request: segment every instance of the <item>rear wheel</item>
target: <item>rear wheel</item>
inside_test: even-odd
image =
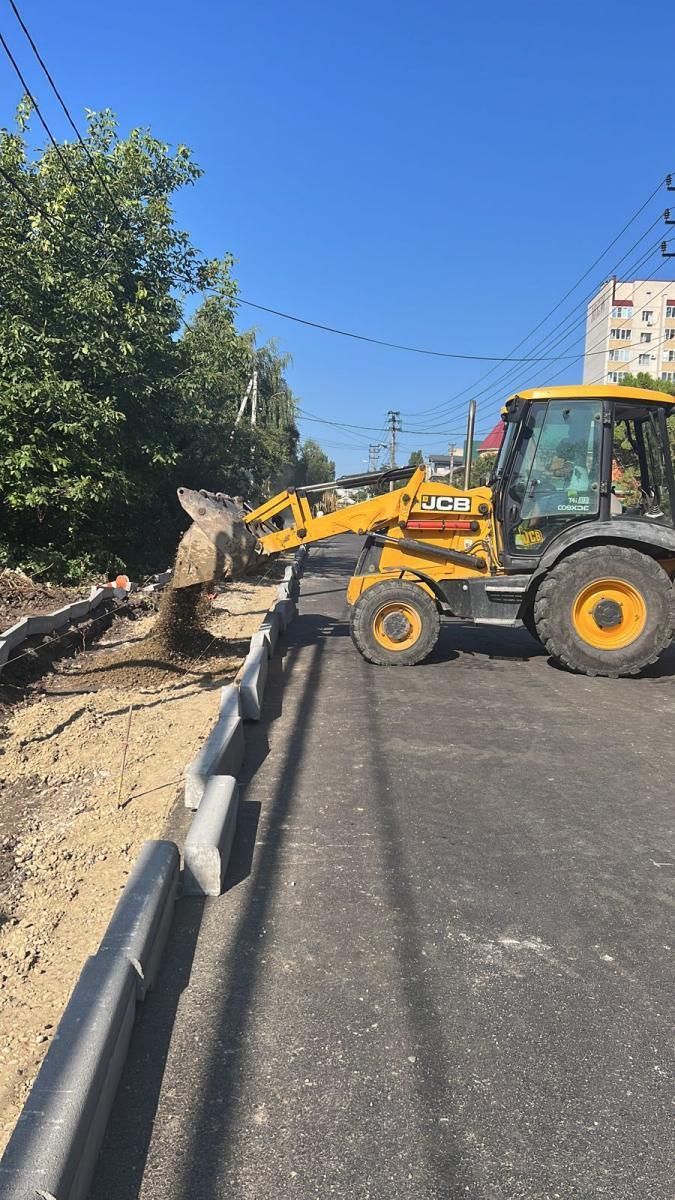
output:
[[[655,560],[631,548],[615,545],[582,549],[559,562],[541,584],[536,596],[534,614],[537,633],[549,653],[570,669],[587,675],[616,677],[636,674],[656,659],[671,640],[673,633],[672,585],[668,577]]]
[[[434,601],[420,585],[408,582],[391,580],[375,584],[364,591],[352,608],[350,625],[352,639],[364,658],[378,665],[413,665],[425,659],[436,644],[440,627],[440,618]]]

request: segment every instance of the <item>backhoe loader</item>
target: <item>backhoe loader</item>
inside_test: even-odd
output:
[[[674,632],[673,579],[675,572],[675,491],[667,422],[675,406],[674,397],[651,390],[606,385],[535,388],[511,396],[502,410],[504,436],[487,486],[468,487],[469,462],[462,487],[427,479],[425,466],[345,478],[330,483],[287,489],[253,510],[228,511],[220,497],[179,488],[179,497],[212,554],[236,564],[256,552],[269,554],[351,533],[365,539],[347,590],[352,640],[366,660],[379,665],[413,665],[427,657],[436,644],[443,616],[501,628],[525,627],[561,665],[585,675],[618,677],[637,674],[663,652]],[[323,515],[313,515],[309,497],[336,486],[374,489],[372,498]],[[185,562],[175,586],[186,586],[220,569],[209,561],[191,573]]]

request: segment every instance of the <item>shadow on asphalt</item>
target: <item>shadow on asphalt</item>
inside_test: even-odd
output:
[[[270,804],[266,838],[253,864],[260,805],[241,800],[237,831],[225,884],[227,892],[252,875],[248,898],[237,919],[230,952],[232,987],[224,990],[213,1015],[213,1053],[199,1095],[191,1104],[191,1114],[198,1107],[193,1144],[187,1154],[185,1176],[174,1180],[172,1200],[195,1200],[193,1163],[200,1162],[200,1196],[214,1196],[229,1154],[226,1132],[231,1123],[238,1099],[237,1081],[245,1059],[248,1027],[258,982],[263,930],[277,885],[276,865],[284,838],[284,827],[293,799],[295,780],[303,760],[305,733],[318,690],[325,638],[335,635],[337,623],[323,616],[309,616],[298,622],[294,644],[283,648],[285,670],[278,655],[269,677],[261,723],[247,725],[246,759],[240,778],[244,789],[269,753],[268,729],[282,711],[283,692],[295,667],[299,646],[310,646],[310,662],[293,733],[286,746],[280,782]],[[139,1008],[128,1056],[90,1190],[91,1200],[136,1200],[142,1184],[176,1012],[183,992],[187,990],[206,901],[182,896],[178,903],[157,986]],[[214,1158],[210,1116],[215,1098],[225,1134],[220,1155]],[[225,1073],[219,1048],[225,1040],[230,1048]]]
[[[204,912],[204,899],[192,897],[181,897],[176,904],[169,940],[155,988],[139,1006],[128,1057],[121,1079],[89,1194],[91,1198],[130,1200],[138,1196],[142,1180],[170,1042],[180,998],[189,984],[191,970]]]

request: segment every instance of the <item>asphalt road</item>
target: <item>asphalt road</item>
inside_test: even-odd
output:
[[[92,1194],[98,1200],[275,1200],[285,1198],[541,1200],[610,1197],[614,1200],[671,1200],[673,1187],[669,1021],[672,1010],[673,815],[675,651],[642,680],[589,680],[559,671],[527,634],[448,624],[431,661],[412,669],[387,670],[364,663],[349,639],[343,590],[359,544],[348,537],[311,553],[300,608],[270,682],[264,723],[255,731],[246,765],[248,776],[228,894],[216,901],[181,900],[160,984],[141,1014]]]

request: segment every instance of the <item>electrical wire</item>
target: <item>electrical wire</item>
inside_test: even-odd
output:
[[[438,413],[449,410],[448,406],[454,407],[453,402],[469,392],[474,393],[474,397],[490,392],[504,381],[515,376],[516,372],[511,368],[486,388],[475,394],[477,384],[488,378],[500,364],[497,365],[478,379],[472,384],[445,400],[425,409],[416,410],[403,414],[410,416]],[[588,303],[598,292],[606,280],[604,279],[594,286],[592,290],[584,295],[557,325],[535,344],[533,351],[546,347],[559,328],[561,324],[569,320],[573,314]],[[655,220],[621,257],[610,267],[610,272],[616,272],[625,260],[662,220],[662,213]],[[640,261],[629,268],[632,273],[650,258],[661,241],[661,236]],[[527,341],[532,335],[549,317],[539,323],[523,341]],[[583,312],[580,323],[585,323],[587,313]],[[650,201],[656,193],[652,193]]]
[[[470,361],[527,363],[532,362],[551,362],[552,358],[513,357],[493,355],[473,355],[418,347],[384,340],[367,335],[341,329],[294,315],[249,300],[237,295],[233,302],[237,305],[244,305],[294,322],[309,327],[348,338],[372,344],[426,356],[438,357],[456,360]]]
[[[40,122],[52,145],[67,177],[77,190],[78,183],[73,177],[63,153],[43,115],[37,101],[32,93],[22,72],[3,35],[0,30],[0,44],[11,64],[20,81],[25,93],[28,97],[37,115]]]
[[[19,24],[64,113],[79,142],[99,177],[101,182],[122,224],[127,220],[118,206],[117,201],[108,187],[108,183],[95,158],[91,153],[74,120],[59,90],[28,29],[14,0],[8,0]]]
[[[492,406],[500,407],[506,395],[513,389],[517,378],[519,388],[524,386],[517,370],[510,368],[501,376],[486,387],[478,391],[472,390],[474,399],[497,397]],[[643,266],[657,251],[660,246],[660,237],[639,260],[626,269],[633,274]],[[576,328],[586,323],[586,312],[560,335],[551,345],[551,349],[556,346]],[[453,406],[438,414],[439,418],[445,419],[458,409],[464,410],[466,405],[466,400],[457,406]],[[557,327],[536,344],[535,349],[551,340],[557,331]],[[651,232],[652,226],[626,253],[616,265],[617,267],[646,235]],[[596,350],[589,346],[589,354],[604,354],[606,349]],[[589,299],[593,298],[598,292],[597,287],[589,295]],[[586,303],[586,297],[574,307],[577,308]],[[574,309],[566,316],[565,321],[574,313]],[[573,341],[579,341],[581,337],[577,337]],[[577,360],[585,355],[577,355]],[[658,217],[656,223],[662,219]],[[594,346],[600,345],[599,341]]]

